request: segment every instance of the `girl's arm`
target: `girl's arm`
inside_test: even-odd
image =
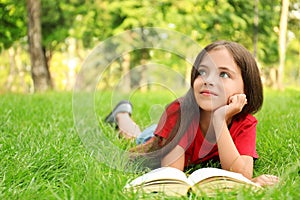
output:
[[[232,98],[231,96],[229,105],[224,106],[215,111],[213,121],[214,125],[214,129],[216,134],[218,148],[220,160],[223,170],[224,169],[240,173],[254,182],[262,186],[274,185],[274,184],[278,183],[279,179],[277,176],[264,174],[254,178],[252,178],[253,174],[253,158],[250,156],[240,155],[232,139],[228,129],[227,124],[230,118],[241,111],[243,107],[247,102],[246,100],[246,96],[242,94],[239,95],[234,95]]]
[[[214,130],[216,135],[217,142],[220,160],[222,168],[228,170],[236,172],[243,174],[247,178],[251,179],[253,175],[253,158],[250,156],[240,155],[233,141],[228,128],[227,124],[235,114],[239,113],[247,102],[245,94],[238,94],[233,96],[229,100],[229,104],[222,107],[218,109],[214,112],[213,121]]]
[[[240,155],[232,139],[228,129],[227,124],[223,122],[223,124],[220,129],[218,127],[217,142],[220,160],[222,168],[230,171],[237,172],[242,174],[246,177],[250,179],[252,178],[253,174],[253,158],[250,156],[244,155]]]
[[[178,145],[164,157],[161,162],[161,166],[163,167],[167,166],[176,168],[182,171],[184,170],[185,155],[185,151],[184,150],[181,146]]]

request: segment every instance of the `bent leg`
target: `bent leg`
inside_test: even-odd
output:
[[[140,136],[141,131],[139,127],[133,120],[130,116],[129,113],[125,112],[119,112],[121,113],[117,113],[116,118],[117,124],[120,131],[121,136],[122,136],[129,139],[136,138],[139,134]]]

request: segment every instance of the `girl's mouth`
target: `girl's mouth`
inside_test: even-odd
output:
[[[217,96],[217,94],[216,93],[209,90],[204,90],[199,93],[205,96]]]

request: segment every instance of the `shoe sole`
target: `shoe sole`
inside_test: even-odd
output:
[[[115,107],[107,116],[105,119],[105,122],[110,123],[114,123],[116,122],[115,118],[116,114],[122,112],[126,112],[130,114],[131,116],[132,110],[132,105],[129,101],[123,100],[124,101],[120,101]],[[128,106],[130,107],[126,106],[125,108],[125,105],[130,105]],[[122,107],[123,104],[124,106]]]

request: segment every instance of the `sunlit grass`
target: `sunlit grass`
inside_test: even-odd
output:
[[[128,173],[110,168],[97,160],[81,141],[74,126],[72,107],[72,93],[49,93],[48,94],[24,95],[9,94],[0,96],[0,199],[139,199],[143,197],[147,199],[151,198],[158,199],[174,199],[169,197],[142,194],[142,197],[132,193],[124,193],[122,189],[128,180],[137,176],[136,174]],[[219,194],[218,199],[299,199],[300,182],[299,177],[300,163],[299,158],[300,140],[299,136],[300,132],[300,91],[293,89],[288,89],[283,93],[270,90],[265,90],[265,101],[262,109],[256,116],[259,122],[257,129],[257,149],[260,157],[255,163],[255,175],[266,173],[274,174],[281,177],[281,182],[278,186],[264,190],[259,193],[250,193],[242,190],[236,198],[226,194]],[[143,128],[153,122],[151,108],[154,103],[163,107],[167,105],[172,99],[172,95],[166,95],[155,93],[136,94],[130,98],[134,106],[134,112],[133,116]],[[109,93],[102,93],[95,100],[95,111],[99,117],[99,124],[112,107]],[[112,127],[102,123],[103,131],[112,143],[124,149],[135,143],[123,141]],[[194,199],[198,197],[182,197],[182,199]]]

